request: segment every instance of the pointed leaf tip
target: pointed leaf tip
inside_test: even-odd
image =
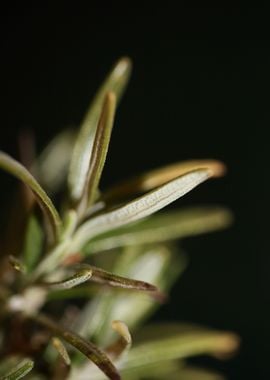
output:
[[[80,211],[84,212],[90,207],[95,200],[96,195],[98,191],[98,187],[101,176],[105,162],[107,154],[112,130],[115,113],[116,105],[116,97],[114,92],[111,91],[106,94],[102,108],[101,116],[100,116],[94,141],[88,173],[85,185],[84,193],[83,197],[81,201],[81,207],[86,209]]]
[[[116,274],[103,270],[103,269],[88,265],[89,264],[82,264],[82,268],[88,268],[92,272],[91,281],[114,287],[138,290],[151,292],[155,292],[158,290],[156,286],[146,282],[125,277],[116,275]]]
[[[127,85],[131,71],[131,64],[130,60],[126,58],[121,58],[116,64],[101,86],[89,108],[89,109],[85,117],[78,135],[72,155],[70,164],[70,168],[68,178],[68,186],[71,203],[77,204],[80,200],[83,194],[92,153],[93,145],[104,99],[105,95],[109,92],[114,92],[118,103]]]
[[[92,238],[103,233],[107,232],[144,218],[158,211],[186,194],[194,188],[209,178],[211,174],[208,169],[198,169],[176,178],[170,181],[142,196],[116,209],[100,215],[86,222],[77,230],[72,243],[72,250],[76,252],[81,250],[85,245]]]

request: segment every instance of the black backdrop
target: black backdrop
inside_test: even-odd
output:
[[[270,299],[270,256],[266,245],[268,224],[268,178],[267,131],[270,119],[269,94],[270,81],[269,12],[267,8],[233,8],[183,7],[175,8],[154,6],[151,10],[140,7],[113,5],[109,2],[98,6],[92,1],[87,7],[78,2],[56,2],[42,6],[10,2],[7,9],[2,9],[1,40],[1,148],[17,155],[16,136],[19,130],[29,127],[36,132],[38,146],[42,147],[50,138],[67,125],[78,124],[93,93],[113,62],[120,56],[128,55],[134,60],[134,71],[128,91],[119,109],[103,181],[104,185],[131,174],[166,163],[189,158],[212,157],[222,159],[228,164],[229,172],[225,179],[205,184],[177,204],[204,203],[219,203],[227,205],[234,211],[236,222],[230,230],[186,241],[184,245],[190,256],[189,268],[174,288],[171,302],[163,307],[155,319],[188,320],[239,332],[242,337],[242,349],[240,355],[230,362],[221,364],[211,363],[227,373],[230,379],[269,379]],[[8,200],[12,181],[1,172],[1,209]]]

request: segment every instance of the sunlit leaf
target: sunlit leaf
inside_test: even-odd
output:
[[[83,193],[83,190],[85,185],[95,137],[97,126],[105,96],[109,92],[114,92],[118,102],[127,84],[131,70],[131,61],[127,58],[123,58],[116,63],[109,75],[105,80],[89,108],[81,127],[74,149],[71,159],[70,170],[68,178],[68,184],[71,200],[76,203],[80,200]]]
[[[72,245],[72,250],[76,252],[80,250],[90,239],[98,235],[144,218],[161,209],[184,195],[203,182],[211,176],[211,172],[207,170],[196,170],[173,180],[148,193],[147,194],[132,201],[127,204],[116,209],[100,215],[91,219],[83,224],[78,230],[74,237]]]
[[[170,240],[182,238],[221,229],[227,227],[232,220],[232,215],[228,210],[220,207],[210,206],[208,207],[202,207],[190,208],[185,210],[165,212],[151,217],[138,223],[117,229],[104,235],[100,235],[94,239],[85,247],[84,252],[94,253],[123,246],[143,244],[157,243]]]
[[[54,193],[58,191],[61,187],[67,175],[72,150],[76,137],[76,133],[73,129],[68,129],[58,134],[49,144],[44,150],[38,158],[32,169],[34,174],[38,179],[42,186],[50,193]]]
[[[54,206],[52,202],[48,196],[28,170],[18,162],[4,152],[0,152],[0,167],[8,172],[13,175],[27,185],[33,192],[40,206],[43,211],[48,222],[52,233],[55,239],[59,238],[61,226],[61,221],[57,211]]]
[[[27,224],[25,236],[23,249],[23,253],[22,257],[28,271],[31,271],[37,263],[39,259],[42,252],[43,236],[43,232],[39,223],[37,219],[33,213],[29,219]]]
[[[181,176],[191,171],[194,171],[200,169],[208,169],[213,177],[219,177],[223,175],[226,169],[224,164],[221,162],[213,159],[209,160],[201,159],[203,160],[195,160],[185,161],[168,165],[142,174],[138,176],[119,183],[112,187],[103,194],[103,199],[107,202],[118,202],[121,200],[131,196],[149,191],[166,183],[177,177]]]
[[[87,281],[92,277],[93,273],[93,272],[91,268],[84,268],[80,270],[79,270],[72,276],[66,279],[60,281],[47,283],[42,283],[42,285],[47,287],[51,289],[57,290],[66,289],[70,289],[83,283]]]
[[[71,364],[71,360],[65,346],[60,339],[56,337],[52,337],[51,341],[53,346],[57,351],[67,366],[68,366]]]
[[[31,371],[34,366],[34,362],[32,360],[25,358],[13,368],[5,375],[1,377],[1,380],[18,380],[24,377]]]
[[[84,355],[105,373],[109,379],[114,380],[120,380],[120,376],[117,370],[106,354],[104,352],[91,342],[84,339],[79,335],[72,331],[64,328],[43,314],[40,314],[34,317],[34,321],[35,320],[48,328],[52,332],[57,336],[61,338],[74,347]]]

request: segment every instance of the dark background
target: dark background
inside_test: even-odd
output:
[[[122,55],[129,55],[134,62],[134,71],[130,85],[119,109],[103,180],[105,184],[150,168],[182,159],[211,157],[224,160],[230,169],[226,178],[205,184],[175,205],[195,203],[221,203],[231,208],[235,215],[235,224],[230,230],[185,241],[184,245],[190,256],[190,266],[174,289],[171,302],[162,308],[156,318],[187,320],[236,331],[242,336],[242,352],[232,361],[215,365],[226,372],[230,379],[270,379],[269,355],[270,327],[270,257],[268,247],[268,158],[270,111],[269,93],[270,81],[269,11],[267,7],[241,8],[181,7],[177,8],[155,6],[150,10],[143,7],[122,6],[106,2],[102,7],[91,1],[87,7],[78,2],[56,2],[42,6],[10,2],[8,7],[1,12],[1,133],[0,148],[17,155],[16,136],[21,129],[32,128],[36,134],[38,147],[42,147],[54,135],[68,125],[79,123],[92,95],[114,61]],[[11,180],[1,173],[1,209],[9,198]]]

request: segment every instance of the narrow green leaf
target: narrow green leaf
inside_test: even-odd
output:
[[[92,277],[93,273],[92,268],[83,268],[77,272],[72,276],[66,279],[60,281],[47,283],[49,282],[43,282],[42,285],[54,290],[69,289],[70,289],[83,283],[87,281]]]
[[[149,191],[166,183],[177,177],[179,177],[189,172],[201,169],[209,170],[211,172],[211,176],[216,177],[222,176],[226,170],[225,166],[222,162],[215,160],[205,160],[192,160],[175,163],[156,169],[155,169],[119,183],[115,185],[103,194],[104,201],[108,203],[114,202],[115,203],[132,196]]]
[[[232,222],[232,214],[226,209],[216,206],[196,207],[178,211],[172,211],[155,215],[147,219],[135,224],[126,226],[96,237],[85,247],[84,252],[94,253],[124,246],[142,244],[149,244],[182,238],[225,228]]]
[[[71,201],[76,203],[81,199],[85,185],[95,137],[97,126],[105,96],[109,92],[114,92],[118,102],[128,82],[131,70],[131,61],[127,58],[123,58],[116,63],[116,64],[109,75],[105,80],[93,101],[86,115],[81,127],[74,149],[71,159],[70,170],[68,177],[68,185]]]
[[[65,346],[60,339],[56,337],[52,337],[51,341],[53,346],[57,351],[67,366],[68,366],[71,364],[71,360],[68,353],[66,348]]]
[[[211,172],[207,170],[197,170],[172,180],[147,194],[132,201],[127,204],[116,209],[100,215],[91,219],[83,224],[76,232],[73,239],[71,251],[75,252],[81,250],[89,240],[98,235],[144,218],[156,212],[184,195],[211,176]]]
[[[114,380],[121,380],[120,376],[117,370],[106,354],[100,349],[91,342],[84,339],[79,335],[72,331],[64,328],[43,314],[38,314],[40,315],[33,316],[33,319],[45,326],[57,336],[61,338],[74,347],[83,354],[99,368],[104,372],[109,379]]]
[[[67,174],[70,161],[71,154],[74,144],[76,137],[76,133],[73,129],[68,129],[58,134],[49,144],[40,155],[37,160],[32,169],[32,171],[43,187],[50,193],[54,193],[58,191],[61,187],[66,179]]]
[[[2,377],[1,376],[1,380],[18,380],[26,376],[32,369],[34,365],[34,363],[32,360],[25,358],[17,365],[12,369],[7,374]]]
[[[30,271],[34,268],[38,261],[42,252],[43,236],[43,232],[39,223],[35,215],[33,213],[29,218],[27,225],[23,249],[23,261],[25,264],[28,271]]]
[[[90,164],[88,173],[88,177],[85,188],[88,204],[87,206],[91,206],[95,198],[98,188],[99,183],[104,165],[107,153],[112,129],[114,119],[116,104],[116,98],[113,92],[109,92],[106,96],[104,102],[101,115],[99,121],[93,145]]]
[[[209,331],[195,329],[195,331],[188,331],[179,335],[176,335],[158,340],[150,341],[149,342],[145,341],[141,344],[133,347],[125,361],[125,367],[130,368],[138,367],[149,364],[159,363],[162,361],[177,359],[182,359],[188,357],[207,354],[216,356],[221,355],[226,355],[233,352],[238,348],[239,340],[235,334],[209,330]]]
[[[107,285],[114,287],[124,288],[129,289],[134,289],[145,291],[157,291],[157,288],[153,285],[146,282],[132,279],[120,276],[114,274],[96,267],[84,264],[83,263],[83,267],[88,268],[92,272],[91,281],[92,281]]]
[[[16,178],[20,180],[32,190],[39,204],[45,215],[47,221],[48,221],[52,235],[56,239],[59,237],[61,228],[61,221],[57,211],[54,206],[52,202],[48,196],[28,170],[18,162],[4,152],[0,152],[0,167],[16,177]]]

